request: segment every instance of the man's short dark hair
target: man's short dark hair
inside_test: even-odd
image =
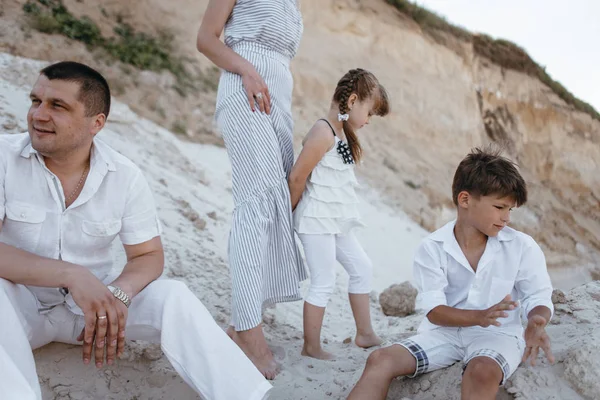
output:
[[[80,87],[78,100],[84,104],[86,116],[90,117],[102,113],[107,117],[109,113],[111,100],[109,87],[107,81],[100,73],[88,66],[83,64],[71,61],[65,61],[53,64],[39,71],[50,80],[61,80],[78,83]]]
[[[455,205],[458,205],[458,196],[460,192],[466,191],[475,196],[480,196],[495,195],[501,197],[512,197],[519,207],[527,202],[527,188],[524,180],[519,172],[515,163],[508,159],[500,155],[500,150],[494,150],[489,147],[484,149],[478,148],[473,149],[460,163],[455,173],[452,187],[453,201]]]

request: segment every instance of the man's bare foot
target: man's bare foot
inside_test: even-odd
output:
[[[355,338],[355,344],[360,347],[363,348],[368,348],[379,345],[382,343],[382,339],[377,336],[373,331],[371,334],[363,335],[357,334]]]
[[[319,346],[316,348],[310,347],[312,346],[307,346],[306,343],[305,343],[301,352],[301,355],[318,359],[323,360],[331,360],[335,358],[335,356],[331,353],[325,351]]]
[[[279,372],[279,367],[274,358],[272,353],[267,344],[266,340],[262,331],[262,327],[260,326],[249,330],[237,332],[231,327],[234,333],[230,336],[263,375],[270,380],[274,379]],[[228,336],[230,332],[230,329],[228,329]]]

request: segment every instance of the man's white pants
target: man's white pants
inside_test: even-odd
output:
[[[262,400],[272,386],[238,347],[222,330],[196,296],[181,282],[173,280],[157,280],[149,285],[134,298],[129,309],[126,330],[126,339],[143,340],[160,343],[162,350],[181,377],[203,398],[209,400]],[[5,400],[41,400],[41,392],[35,366],[32,350],[52,342],[82,344],[75,340],[85,325],[84,318],[71,312],[64,306],[57,306],[49,314],[39,315],[36,299],[24,285],[17,285],[0,278],[0,399]],[[93,360],[88,367],[95,368]]]

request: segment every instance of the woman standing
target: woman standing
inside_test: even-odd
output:
[[[279,302],[300,300],[299,282],[307,278],[306,270],[294,238],[291,205],[287,179],[293,164],[293,123],[291,108],[293,82],[289,64],[297,50],[303,29],[298,0],[210,0],[198,34],[197,49],[223,70],[219,84],[215,117],[222,133],[232,166],[233,194],[235,206],[229,240],[229,260],[232,279],[232,320],[228,333],[267,378],[275,378],[277,367],[262,331],[262,312],[265,306]],[[224,28],[225,42],[219,40]]]

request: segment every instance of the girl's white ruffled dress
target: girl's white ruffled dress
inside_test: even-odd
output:
[[[309,177],[304,191],[294,213],[294,228],[298,234],[337,234],[344,235],[357,227],[363,227],[358,210],[358,198],[354,189],[359,186],[355,176],[353,163],[345,163],[339,148],[341,144],[345,144],[335,135],[335,144],[324,156],[313,170]]]

